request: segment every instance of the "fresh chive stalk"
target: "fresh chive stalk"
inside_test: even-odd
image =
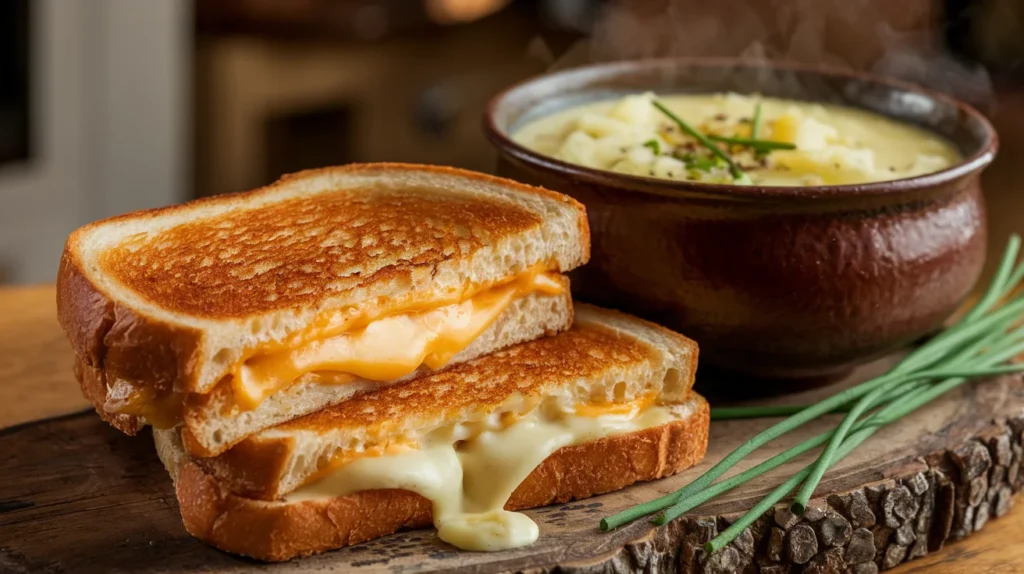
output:
[[[751,139],[757,139],[759,131],[759,127],[761,116],[762,107],[762,103],[759,99],[755,107],[754,115],[752,120],[751,135]]]
[[[804,407],[760,407],[717,410],[723,416],[752,416],[756,409],[764,416],[792,415],[753,437],[720,461],[704,474],[679,490],[601,520],[601,530],[606,531],[646,515],[668,509],[655,520],[659,524],[673,519],[711,498],[758,476],[825,443],[825,448],[815,461],[783,483],[750,511],[707,545],[710,553],[727,544],[762,514],[799,486],[794,508],[802,511],[825,471],[874,433],[879,426],[895,421],[974,377],[1024,371],[1024,364],[1005,364],[1024,352],[1024,326],[1020,326],[1024,309],[1024,294],[1013,295],[1024,278],[1024,263],[1014,265],[1022,244],[1015,235],[1010,241],[996,276],[976,306],[955,324],[911,353],[886,374]],[[850,411],[836,429],[812,438],[744,472],[715,484],[711,483],[760,446],[821,415],[841,410]]]
[[[753,418],[768,418],[788,416],[799,412],[807,408],[810,405],[782,405],[778,406],[725,407],[710,408],[710,417],[712,421],[721,420],[750,419]],[[831,412],[845,412],[849,409],[844,405]]]
[[[963,319],[963,321],[974,321],[988,311],[1018,283],[1024,275],[1024,262],[1013,270],[1013,263],[1017,258],[1021,242],[1020,237],[1015,234],[1010,237],[1002,260],[992,281],[992,289],[987,290],[985,294]]]
[[[741,179],[745,174],[733,160],[722,150],[705,136],[693,128],[683,120],[668,109],[658,101],[654,100],[651,104],[655,107],[675,123],[682,131],[696,140],[727,164],[730,172],[734,179]]]
[[[730,137],[714,135],[707,135],[708,139],[712,141],[754,148],[753,149],[758,152],[763,153],[775,150],[792,150],[796,149],[796,145],[788,142],[778,142],[770,140],[763,140],[751,138],[734,137]]]

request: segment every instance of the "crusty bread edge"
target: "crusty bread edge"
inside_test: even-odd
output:
[[[655,346],[662,347],[669,351],[678,352],[691,358],[686,364],[688,371],[680,374],[679,380],[684,382],[685,388],[679,390],[685,393],[691,390],[695,382],[699,359],[699,347],[697,342],[677,332],[652,322],[615,310],[574,301],[575,314],[574,321],[583,324],[592,323],[626,333],[639,338],[648,338],[653,334],[657,340],[652,342]]]
[[[425,527],[431,523],[431,507],[429,501],[417,494],[402,490],[371,490],[326,500],[295,502],[269,502],[236,496],[184,457],[180,447],[168,442],[169,432],[157,440],[157,450],[173,478],[184,526],[190,534],[222,550],[266,561],[282,561],[372,540],[405,528]],[[689,417],[659,426],[559,449],[536,468],[516,490],[505,507],[512,511],[566,502],[618,490],[637,482],[661,478],[677,473],[698,463],[706,452],[709,427],[709,406],[701,396],[691,393],[695,408]]]
[[[61,259],[56,286],[58,320],[76,355],[75,371],[85,397],[90,400],[101,417],[117,429],[131,435],[144,425],[137,416],[106,413],[102,408],[108,397],[108,379],[112,376],[128,380],[142,380],[157,388],[173,388],[179,373],[188,371],[202,342],[202,332],[186,327],[173,325],[148,317],[142,316],[108,298],[82,273],[81,265],[70,248],[70,238]]]
[[[56,283],[58,320],[74,351],[84,364],[98,370],[101,380],[118,379],[144,381],[148,384],[172,385],[179,390],[193,389],[197,384],[199,351],[203,346],[203,330],[181,325],[168,323],[147,315],[140,314],[117,302],[89,279],[82,262],[75,254],[80,239],[97,226],[139,216],[154,217],[180,208],[180,205],[146,210],[104,219],[82,227],[71,233],[64,247]],[[190,208],[209,202],[217,202],[240,195],[270,193],[279,186],[304,178],[334,173],[386,170],[428,172],[512,187],[521,192],[539,195],[576,207],[580,241],[578,266],[587,263],[590,251],[590,236],[586,213],[582,205],[568,196],[510,180],[457,168],[397,163],[369,163],[309,170],[283,176],[276,182],[261,189],[198,199],[189,203]],[[117,423],[110,417],[103,418],[124,432],[141,427],[138,417],[120,416]],[[102,406],[93,383],[88,396],[103,417]]]
[[[92,403],[97,413],[101,418],[112,426],[128,435],[135,435],[145,426],[140,417],[125,414],[113,413],[106,411],[103,406],[107,398],[107,385],[102,370],[92,367],[84,363],[77,355],[73,367],[75,375],[80,385],[83,396]]]

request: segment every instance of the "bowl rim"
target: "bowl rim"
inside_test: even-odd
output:
[[[483,115],[483,134],[500,154],[507,154],[521,161],[586,182],[644,193],[679,195],[689,195],[695,192],[705,196],[735,199],[800,199],[824,197],[846,198],[903,194],[936,187],[981,171],[994,159],[999,147],[998,134],[989,120],[973,106],[950,96],[911,83],[844,68],[784,61],[770,61],[730,58],[687,57],[605,62],[563,69],[527,78],[504,89],[489,100]],[[514,141],[507,130],[498,128],[495,115],[509,97],[536,84],[554,79],[601,72],[611,75],[638,68],[666,68],[756,68],[817,74],[821,76],[865,82],[914,93],[951,105],[980,125],[985,132],[982,144],[977,151],[953,166],[934,172],[907,178],[857,184],[802,186],[781,186],[722,184],[667,179],[618,173],[574,164],[534,151]],[[896,121],[901,120],[880,114]]]

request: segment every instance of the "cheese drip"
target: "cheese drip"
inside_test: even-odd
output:
[[[525,514],[504,510],[505,505],[516,489],[545,459],[560,448],[661,425],[689,414],[688,407],[647,406],[642,399],[631,412],[589,416],[563,412],[554,417],[545,415],[542,408],[537,408],[509,425],[503,426],[500,417],[490,417],[483,431],[459,425],[430,433],[413,448],[376,457],[359,458],[332,471],[328,475],[285,496],[286,502],[332,498],[364,490],[401,489],[417,493],[431,501],[434,524],[442,540],[463,550],[494,551],[530,545],[539,537],[539,527]]]
[[[564,291],[561,283],[543,273],[526,275],[478,294],[467,300],[426,311],[389,316],[373,321],[361,330],[310,341],[300,347],[254,357],[241,365],[233,377],[236,400],[244,408],[255,408],[265,397],[291,384],[304,374],[315,373],[317,384],[344,384],[357,377],[375,381],[389,381],[413,374],[422,364],[434,370],[443,367],[457,354],[467,347],[496,320],[513,301],[534,292],[556,294]]]

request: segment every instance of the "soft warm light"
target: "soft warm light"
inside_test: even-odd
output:
[[[429,16],[434,22],[445,25],[463,23],[474,21],[494,13],[509,4],[509,0],[426,0],[426,9]]]

